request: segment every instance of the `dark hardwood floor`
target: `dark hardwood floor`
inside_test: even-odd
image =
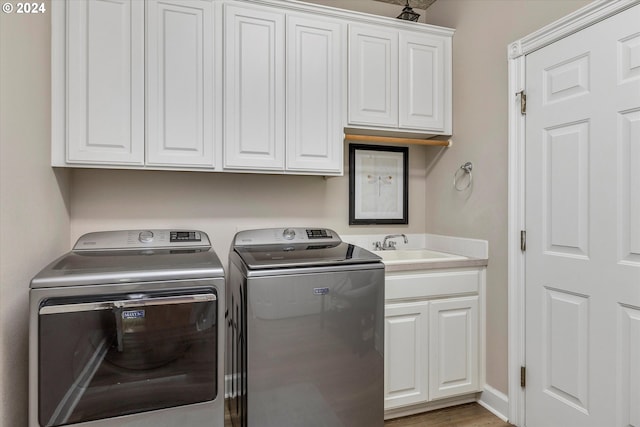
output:
[[[385,421],[385,427],[512,427],[512,425],[503,421],[476,403],[468,404],[442,409],[412,416]],[[225,409],[225,427],[231,427],[231,424],[228,413]]]

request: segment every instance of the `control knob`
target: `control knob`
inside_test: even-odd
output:
[[[291,240],[294,239],[295,235],[296,234],[294,229],[288,228],[283,231],[283,238],[287,240]]]
[[[143,231],[139,233],[139,237],[138,240],[142,243],[149,243],[153,241],[154,234],[150,231]]]

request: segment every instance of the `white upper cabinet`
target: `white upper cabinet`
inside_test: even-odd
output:
[[[435,134],[451,134],[451,33],[431,34],[426,31],[417,31],[366,25],[349,25],[349,112],[348,121],[350,126],[394,130],[403,130]]]
[[[334,175],[343,174],[344,126],[432,134],[451,134],[451,30],[289,0],[57,0],[51,3],[52,23],[52,165],[59,166]]]
[[[213,2],[205,0],[147,0],[147,71],[147,120],[146,137],[147,145],[146,162],[151,165],[176,165],[214,167],[215,127],[222,124],[215,120],[214,107],[216,96],[214,86],[216,75],[214,71],[214,17]]]
[[[67,30],[66,80],[68,84],[62,91],[67,101],[57,107],[66,109],[66,154],[63,160],[70,163],[143,165],[144,159],[144,2],[124,0],[94,0],[90,1],[68,1],[66,10]],[[60,148],[65,149],[64,142]]]
[[[349,124],[356,125],[381,126],[394,128],[398,127],[398,31],[391,29],[383,29],[376,27],[349,25]]]
[[[445,98],[447,82],[445,75],[445,38],[407,32],[401,32],[399,36],[399,128],[414,129],[437,132],[450,133],[451,111],[447,118],[446,106],[451,104]]]
[[[225,53],[224,57],[225,77],[224,113],[225,117],[224,136],[224,168],[231,169],[284,170],[285,116],[285,15],[270,9],[250,5],[246,7],[235,3],[225,5]]]
[[[337,21],[310,15],[295,15],[287,17],[287,129],[286,140],[287,170],[294,171],[341,173],[343,164],[343,83],[345,48],[342,23]]]

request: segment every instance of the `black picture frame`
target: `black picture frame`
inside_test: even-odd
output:
[[[349,225],[390,224],[408,224],[408,147],[359,144],[350,144],[349,149]]]

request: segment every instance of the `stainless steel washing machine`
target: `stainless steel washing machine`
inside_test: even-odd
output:
[[[29,367],[29,427],[77,426],[108,427],[224,427],[224,270],[205,232],[189,230],[129,230],[92,233],[82,236],[71,251],[44,268],[31,282],[30,298]]]
[[[235,427],[382,427],[384,423],[384,266],[378,256],[362,248],[343,242],[335,231],[319,228],[283,228],[242,231],[236,234],[229,256],[229,271],[227,293],[228,326],[227,335],[227,372],[232,380],[228,389],[230,416]]]

